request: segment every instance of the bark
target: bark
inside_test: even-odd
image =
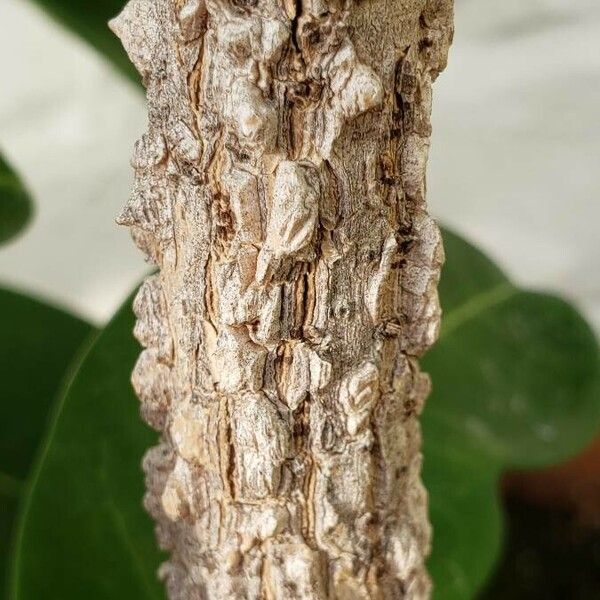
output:
[[[161,441],[144,459],[147,482],[146,506],[156,521],[159,542],[171,555],[160,571],[172,600],[269,599],[286,600],[428,598],[430,585],[424,565],[430,543],[426,495],[420,480],[421,465],[419,415],[430,384],[416,360],[436,339],[440,315],[436,289],[443,253],[438,229],[425,210],[425,172],[430,132],[431,83],[444,66],[452,33],[452,0],[132,0],[111,24],[143,78],[148,91],[149,127],[133,150],[134,192],[118,221],[131,227],[135,242],[161,270],[145,281],[135,301],[136,335],[145,347],[132,376],[145,420],[161,432]]]

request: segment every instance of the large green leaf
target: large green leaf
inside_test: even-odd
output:
[[[11,597],[19,600],[47,598],[53,600],[84,599],[156,599],[164,596],[155,574],[160,560],[150,520],[142,508],[143,482],[140,463],[143,452],[156,441],[156,436],[143,426],[138,415],[138,403],[129,384],[130,373],[140,349],[131,336],[134,320],[129,299],[100,335],[80,362],[58,405],[42,454],[34,472],[19,524],[11,586]]]
[[[446,318],[439,343],[424,362],[433,379],[434,389],[423,417],[425,462],[424,475],[430,494],[435,547],[429,564],[436,584],[437,600],[472,599],[490,572],[500,548],[502,524],[497,495],[498,475],[508,466],[534,466],[558,461],[578,450],[600,426],[600,408],[593,393],[599,377],[598,348],[590,329],[571,306],[553,297],[518,291],[486,257],[451,233],[446,233],[447,264],[440,288]],[[67,392],[38,469],[22,524],[19,555],[16,563],[13,600],[37,600],[40,596],[65,599],[86,596],[92,600],[160,598],[162,593],[154,578],[159,557],[154,547],[151,525],[139,506],[143,488],[139,465],[140,455],[154,440],[140,421],[128,379],[138,351],[131,338],[132,316],[125,307],[100,337],[82,364]]]
[[[6,565],[13,523],[22,489],[45,425],[51,403],[56,395],[62,377],[73,356],[84,340],[93,330],[90,325],[58,309],[15,292],[0,289],[0,313],[2,321],[0,332],[0,426],[0,591],[5,588]]]
[[[33,207],[28,192],[12,167],[8,164],[4,158],[0,154],[0,243],[4,243],[20,232],[30,219],[33,212]]]
[[[423,416],[424,444],[424,479],[429,489],[434,536],[433,552],[429,565],[436,585],[435,600],[462,600],[473,597],[489,575],[498,554],[501,530],[496,490],[500,473],[510,467],[535,467],[558,462],[580,450],[600,428],[600,403],[598,397],[600,362],[597,343],[588,325],[570,305],[555,297],[522,291],[515,287],[490,260],[455,234],[444,232],[447,262],[440,285],[440,294],[445,313],[439,341],[422,362],[431,375],[434,387]]]
[[[139,83],[140,78],[127,56],[120,42],[107,26],[108,21],[119,13],[125,4],[125,0],[94,0],[86,2],[81,0],[31,0],[42,8],[57,21],[85,40],[106,58],[122,73],[134,82]]]

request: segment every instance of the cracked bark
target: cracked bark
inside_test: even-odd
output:
[[[134,240],[160,271],[145,281],[135,301],[136,335],[145,348],[132,375],[146,421],[161,432],[161,442],[146,455],[147,508],[156,521],[159,542],[171,555],[160,571],[171,600],[230,599],[421,599],[429,596],[430,584],[424,565],[430,542],[425,493],[420,478],[421,455],[418,417],[430,384],[416,360],[436,339],[440,315],[436,289],[443,255],[438,229],[425,210],[425,171],[430,132],[431,83],[444,66],[452,33],[452,0],[132,0],[111,24],[143,78],[148,91],[149,127],[134,149],[135,182],[132,196],[118,221],[131,227]]]

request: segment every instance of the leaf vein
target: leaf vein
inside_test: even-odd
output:
[[[442,325],[439,339],[446,337],[451,333],[486,310],[504,302],[518,293],[518,290],[510,282],[503,282],[484,292],[472,297],[461,305],[449,312],[442,320]]]

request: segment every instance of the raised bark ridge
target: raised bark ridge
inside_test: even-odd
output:
[[[431,82],[444,66],[452,32],[452,0],[132,0],[112,23],[148,89],[149,127],[134,149],[135,186],[119,222],[130,226],[136,243],[161,270],[144,283],[135,302],[136,335],[145,348],[132,375],[146,421],[162,433],[160,444],[148,452],[144,462],[147,480],[146,506],[155,519],[160,543],[171,555],[160,571],[172,600],[267,599],[323,600],[426,598],[430,587],[424,564],[430,541],[425,492],[420,481],[420,434],[418,418],[430,384],[416,360],[436,339],[440,314],[436,290],[443,254],[438,229],[425,210],[425,170],[430,132]]]

